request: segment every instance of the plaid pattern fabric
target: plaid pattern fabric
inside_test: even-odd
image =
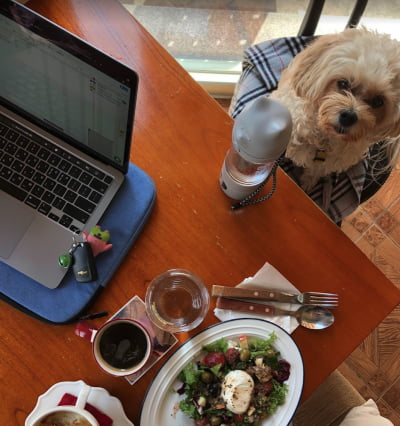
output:
[[[242,66],[242,72],[234,93],[229,112],[234,119],[248,103],[260,96],[267,96],[276,89],[282,72],[294,57],[308,45],[315,37],[303,37],[291,37],[269,40],[250,47],[245,50]],[[340,174],[334,173],[321,179],[307,194],[334,222],[339,223],[359,206],[366,183],[375,182],[374,169],[375,161],[369,161],[371,156],[368,156],[345,172]],[[298,184],[303,169],[295,165],[286,157],[280,164],[281,168]],[[380,164],[388,162],[382,149],[378,153],[381,159]],[[374,144],[375,152],[379,148],[381,144]]]

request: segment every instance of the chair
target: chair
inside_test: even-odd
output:
[[[292,421],[291,426],[335,426],[339,425],[351,408],[358,406],[366,402],[365,400],[343,375],[336,369],[298,409]]]
[[[310,0],[308,6],[308,7],[298,33],[298,36],[310,36],[314,35],[325,1],[326,0]],[[367,5],[368,0],[356,0],[354,7],[346,25],[346,28],[353,28],[357,26]]]
[[[297,37],[289,37],[265,41],[246,49],[243,64],[243,70],[235,90],[231,103],[230,112],[234,119],[246,105],[257,97],[268,95],[277,87],[282,69],[317,36],[314,35],[321,13],[324,4],[324,0],[310,0],[305,16],[299,29]],[[321,179],[316,186],[306,193],[336,223],[340,225],[343,219],[350,214],[362,203],[366,201],[380,189],[390,174],[389,162],[383,144],[379,142],[370,149],[369,156],[343,173]],[[367,4],[367,0],[357,0],[349,17],[346,27],[354,27],[358,24]],[[284,159],[279,166],[298,184],[302,172],[302,168],[295,166],[289,159]]]

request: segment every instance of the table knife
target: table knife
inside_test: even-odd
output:
[[[231,298],[238,298],[258,300],[267,301],[271,301],[291,303],[300,303],[298,299],[298,295],[294,294],[273,289],[255,289],[236,287],[221,286],[217,285],[213,285],[212,290],[212,296],[226,297]]]
[[[216,307],[220,309],[226,309],[243,312],[254,313],[268,315],[281,315],[281,310],[275,306],[271,306],[262,304],[248,302],[240,300],[218,297],[216,301]]]

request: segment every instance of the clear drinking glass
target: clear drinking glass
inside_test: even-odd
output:
[[[145,302],[147,315],[152,322],[160,328],[173,333],[188,331],[193,329],[201,323],[208,312],[210,300],[208,291],[202,280],[197,276],[191,272],[183,269],[171,269],[161,274],[154,278],[147,289]]]

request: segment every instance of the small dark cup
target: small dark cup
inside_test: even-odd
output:
[[[152,352],[152,340],[147,330],[140,322],[127,318],[118,318],[107,322],[99,329],[90,328],[87,324],[82,322],[78,324],[75,331],[78,335],[87,339],[92,342],[93,353],[94,357],[101,368],[106,372],[114,376],[127,376],[135,373],[145,366]]]

